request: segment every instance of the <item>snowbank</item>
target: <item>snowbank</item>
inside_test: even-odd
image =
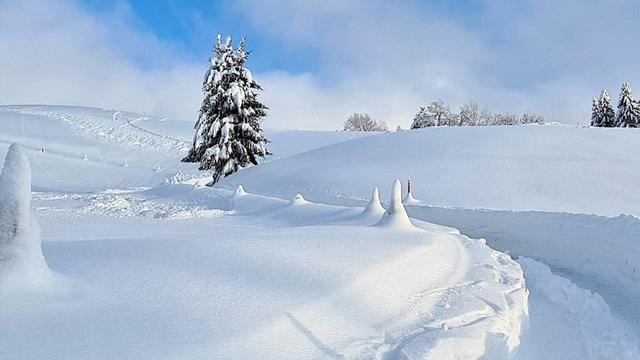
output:
[[[407,210],[412,217],[438,224],[455,227],[468,236],[476,238],[486,238],[490,246],[501,251],[505,251],[515,256],[525,256],[542,261],[561,275],[570,278],[580,286],[591,289],[602,294],[616,311],[622,314],[640,330],[640,247],[638,241],[640,230],[640,219],[632,216],[620,216],[612,218],[601,216],[564,213],[478,210],[421,206],[407,206]]]
[[[530,327],[522,342],[522,346],[518,352],[518,359],[606,359],[611,358],[632,360],[640,358],[640,352],[637,341],[637,335],[632,332],[613,314],[601,296],[580,288],[569,281],[553,274],[547,266],[528,258],[521,258],[517,261],[523,268],[528,287],[531,291],[530,302]],[[560,323],[557,319],[564,319]]]

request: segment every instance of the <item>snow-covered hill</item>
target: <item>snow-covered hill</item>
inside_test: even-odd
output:
[[[156,185],[179,171],[188,176],[201,176],[194,165],[179,163],[191,144],[193,133],[193,123],[122,111],[70,106],[26,105],[0,106],[0,156],[4,157],[9,145],[14,142],[20,142],[29,152],[34,174],[33,190],[54,190],[83,192],[116,188],[147,187]],[[362,133],[300,131],[281,131],[268,131],[268,137],[271,142],[269,148],[273,155],[266,160],[269,161],[334,143],[369,135]]]
[[[299,191],[304,191],[309,198],[322,201],[346,203],[350,200],[356,204],[368,196],[368,185],[374,182],[387,183],[398,177],[413,179],[415,197],[435,206],[513,210],[534,210],[583,213],[615,216],[621,213],[640,215],[640,142],[640,129],[581,128],[558,126],[513,126],[501,127],[436,128],[390,133],[345,142],[303,153],[244,171],[228,179],[229,188],[241,183],[255,191],[287,198]]]
[[[33,207],[41,225],[44,255],[56,279],[53,286],[15,290],[0,286],[0,357],[10,359],[103,359],[131,357],[143,359],[242,358],[346,358],[357,359],[456,358],[523,359],[558,358],[574,359],[639,358],[638,337],[640,306],[637,302],[639,248],[632,243],[639,226],[635,217],[612,218],[551,212],[638,213],[638,193],[631,190],[639,175],[636,130],[535,127],[433,129],[382,134],[293,131],[268,132],[273,156],[260,166],[243,170],[224,181],[223,188],[204,188],[206,181],[193,165],[180,163],[191,136],[191,123],[118,111],[73,106],[0,106],[0,157],[12,142],[24,144],[33,173]],[[384,210],[372,205],[362,212],[373,185],[381,186],[383,200],[388,200],[391,181],[412,175],[417,202],[408,207],[411,224],[398,207],[381,222]],[[426,222],[419,219],[460,227],[465,234],[488,239],[474,240],[449,227]],[[479,207],[547,212],[475,210]],[[510,259],[508,252],[535,258]],[[432,205],[463,206],[471,209],[437,207]],[[240,183],[247,189],[230,193]],[[587,290],[558,275],[569,277]]]

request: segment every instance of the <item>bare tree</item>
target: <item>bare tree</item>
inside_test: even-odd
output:
[[[526,112],[521,116],[520,120],[520,124],[545,124],[544,117],[541,115],[533,113]]]
[[[450,108],[444,104],[443,100],[438,100],[433,102],[428,106],[427,105],[427,110],[433,115],[436,125],[434,126],[443,126],[450,125],[451,115]]]
[[[460,109],[458,117],[458,126],[485,126],[491,124],[492,119],[492,115],[489,109],[485,105],[481,108],[479,104],[475,102],[466,102]]]
[[[386,122],[372,118],[369,114],[363,113],[354,113],[348,117],[344,124],[344,131],[388,131],[388,127]]]

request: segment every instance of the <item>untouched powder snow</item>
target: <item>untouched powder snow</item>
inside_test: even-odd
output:
[[[389,183],[398,178],[411,177],[413,185],[412,194],[423,203],[438,206],[508,210],[533,210],[582,213],[616,216],[622,213],[640,216],[640,192],[634,191],[640,178],[640,130],[613,128],[582,128],[555,126],[503,126],[499,127],[448,127],[404,131],[371,136],[338,143],[244,170],[227,179],[225,186],[232,188],[241,183],[259,193],[288,198],[300,190],[311,200],[338,204],[363,205],[362,199],[368,198],[370,184]],[[387,196],[382,188],[382,198]]]

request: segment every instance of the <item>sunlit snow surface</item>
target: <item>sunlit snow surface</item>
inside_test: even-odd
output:
[[[57,286],[21,291],[0,289],[0,359],[166,359],[351,358],[355,359],[472,358],[568,359],[639,358],[634,321],[624,317],[636,307],[609,293],[633,294],[620,287],[637,284],[632,268],[615,262],[617,254],[603,251],[613,239],[589,238],[580,253],[554,251],[548,236],[576,226],[570,213],[551,222],[533,220],[527,238],[492,210],[486,216],[464,217],[464,209],[429,207],[434,198],[442,205],[480,206],[497,209],[591,209],[607,214],[617,207],[597,196],[589,208],[579,199],[580,189],[554,202],[530,194],[540,189],[518,177],[498,181],[511,198],[489,195],[498,193],[479,178],[451,181],[451,175],[437,171],[450,185],[414,174],[419,171],[431,171],[440,152],[424,154],[426,165],[416,163],[419,153],[391,163],[390,157],[406,148],[419,149],[436,141],[465,143],[481,136],[465,131],[510,134],[517,149],[503,156],[522,165],[504,167],[482,155],[454,166],[458,175],[474,175],[473,169],[490,164],[482,173],[500,179],[515,170],[526,171],[525,160],[531,157],[536,167],[558,167],[546,152],[533,156],[516,144],[530,134],[575,139],[591,129],[518,127],[510,129],[446,129],[444,135],[434,138],[428,130],[387,135],[295,131],[269,132],[273,155],[266,164],[238,173],[224,182],[228,190],[208,188],[193,165],[178,163],[190,141],[192,124],[117,111],[70,107],[20,106],[0,108],[0,153],[16,140],[26,148],[33,172],[33,207],[41,225],[44,254]],[[366,206],[373,186],[380,186],[383,204],[388,207],[392,179],[412,175],[417,202],[407,207],[413,225],[378,224],[381,211],[343,205]],[[444,225],[458,219],[463,232],[486,237],[489,245],[549,263],[555,272],[560,263],[572,279],[584,269],[602,275],[579,284],[605,291],[604,298],[553,274],[544,264],[525,258],[514,260],[448,227],[418,221],[433,218]],[[620,146],[599,154],[595,167],[620,165],[613,159],[635,162],[635,155]],[[570,176],[560,170],[544,183],[560,183],[556,189],[566,189]],[[635,217],[617,226],[619,238],[633,235]],[[620,177],[604,191],[629,183],[633,173]],[[467,146],[448,155],[452,162],[470,151]],[[613,135],[609,142],[627,144],[626,134]],[[633,198],[621,203],[620,210],[633,211]],[[366,162],[358,159],[363,145],[370,154]],[[513,212],[521,227],[528,213]],[[577,237],[565,249],[580,248]],[[595,261],[582,261],[584,254],[596,256]],[[244,184],[246,191],[233,191],[236,184]],[[536,237],[536,228],[549,225]],[[343,206],[320,204],[319,200]]]

